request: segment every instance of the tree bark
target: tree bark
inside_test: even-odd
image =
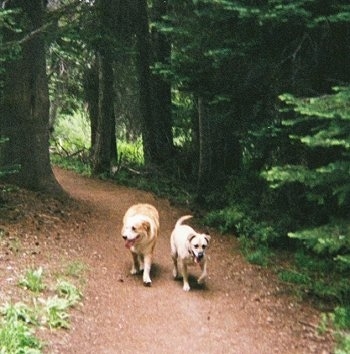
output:
[[[198,119],[199,147],[199,162],[198,169],[197,192],[197,201],[202,202],[208,190],[210,184],[211,176],[211,160],[212,156],[211,152],[210,131],[210,126],[209,117],[205,103],[203,98],[199,96],[198,101]]]
[[[148,164],[156,163],[157,159],[156,154],[157,149],[156,142],[156,127],[154,123],[152,111],[152,92],[150,66],[150,42],[148,18],[147,5],[147,0],[139,0],[137,3],[137,13],[138,23],[136,32],[138,63],[137,61],[138,69],[140,96],[140,107],[142,122],[142,129],[143,147],[145,163]]]
[[[113,65],[114,61],[113,52],[113,44],[111,38],[114,33],[113,28],[114,24],[113,20],[119,5],[119,1],[115,0],[112,2],[109,0],[99,0],[96,3],[101,41],[97,49],[98,52],[99,90],[98,100],[99,106],[97,127],[95,141],[95,147],[93,153],[92,166],[92,170],[94,174],[110,173],[111,169],[112,161],[116,159],[117,153],[115,127],[115,123],[114,102],[115,98],[114,93],[114,74]]]
[[[2,165],[20,164],[19,173],[11,175],[11,182],[30,189],[56,194],[64,194],[62,190],[54,176],[50,165],[49,148],[49,103],[48,84],[46,72],[45,43],[40,31],[20,46],[22,51],[19,58],[5,64],[5,75],[1,111],[0,132],[2,136],[9,139],[2,149],[1,158]],[[6,2],[6,8],[20,8],[24,13],[18,16],[27,18],[25,32],[30,33],[42,26],[44,9],[42,0],[17,0]],[[18,35],[8,31],[6,35],[6,40],[11,41],[18,39]]]
[[[91,67],[86,69],[84,75],[84,92],[85,100],[87,104],[90,121],[90,128],[91,132],[90,137],[90,145],[91,157],[93,157],[96,145],[97,127],[98,123],[99,109],[99,73],[98,68],[97,59],[95,59]]]
[[[96,138],[93,162],[93,174],[110,173],[112,159],[116,159],[116,149],[115,126],[115,120],[113,104],[114,100],[113,77],[113,61],[109,50],[99,54],[99,112]]]
[[[159,128],[156,131],[157,162],[161,164],[166,163],[173,155],[174,149],[173,145],[172,122],[172,111],[171,107],[172,103],[171,94],[171,84],[158,75],[154,74],[152,75],[153,93],[153,112],[155,125]],[[171,50],[171,46],[165,35],[160,32],[154,27],[151,33],[151,37],[153,52],[153,62],[168,63],[170,60]],[[167,1],[161,0],[156,0],[153,2],[152,13],[152,20],[157,21],[161,20],[162,16],[166,15],[167,11]]]

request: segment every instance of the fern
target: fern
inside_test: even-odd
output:
[[[319,227],[307,229],[297,232],[292,232],[288,234],[289,237],[297,239],[302,240],[306,247],[318,254],[324,254],[333,255],[346,254],[350,257],[350,224],[340,221],[336,221],[332,223]]]

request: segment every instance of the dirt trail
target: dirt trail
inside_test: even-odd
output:
[[[176,220],[187,211],[172,207],[167,200],[156,198],[150,193],[124,188],[111,183],[81,177],[71,172],[55,169],[55,175],[65,190],[89,209],[90,216],[77,239],[66,243],[66,251],[89,266],[83,308],[74,312],[72,318],[72,329],[63,334],[54,335],[49,349],[49,353],[96,353],[100,354],[131,353],[260,353],[331,353],[332,343],[330,339],[317,335],[318,312],[289,295],[270,271],[246,263],[239,254],[236,239],[211,232],[212,244],[208,252],[210,259],[208,268],[209,278],[204,289],[194,286],[189,293],[183,291],[181,282],[172,280],[169,237]],[[142,277],[129,275],[131,260],[120,235],[122,217],[128,206],[138,202],[148,202],[156,206],[160,213],[161,230],[151,274],[153,283],[151,289],[142,286]],[[196,277],[199,273],[199,269],[192,268],[191,273]],[[61,235],[68,240],[71,235]]]

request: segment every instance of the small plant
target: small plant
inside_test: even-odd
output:
[[[45,289],[43,282],[43,269],[40,267],[36,269],[29,269],[23,278],[19,281],[19,285],[35,293],[31,300],[33,305],[29,305],[23,302],[18,302],[14,304],[5,304],[0,307],[0,354],[5,354],[9,353],[18,354],[40,354],[43,346],[40,340],[35,337],[35,328],[39,326],[45,326],[51,328],[69,328],[69,315],[68,311],[70,307],[74,306],[82,299],[82,295],[76,286],[65,280],[58,281],[54,290],[57,295],[47,298],[39,297],[36,295]],[[80,262],[74,262],[69,269],[71,274],[78,275],[84,268]]]
[[[305,274],[300,273],[296,271],[290,270],[282,270],[278,275],[281,280],[285,282],[290,283],[301,285],[305,285],[310,283],[310,278]]]
[[[71,284],[71,283],[64,280],[59,280],[56,286],[56,291],[59,296],[67,300],[69,304],[69,306],[73,306],[77,304],[82,298],[82,295],[75,285]]]
[[[335,337],[337,341],[337,345],[335,350],[335,354],[348,354],[350,351],[350,307],[341,307],[337,306],[332,313],[323,313],[321,319],[318,330],[319,329],[320,333],[325,333],[330,326],[335,330]]]
[[[239,238],[240,244],[240,248],[245,258],[252,264],[259,265],[265,267],[269,264],[272,253],[270,249],[264,244],[259,244],[253,239],[250,237],[242,236]]]
[[[24,353],[37,354],[41,353],[42,343],[34,336],[33,332],[26,323],[18,320],[8,320],[0,319],[0,354],[13,353]]]
[[[78,277],[85,271],[86,267],[84,263],[77,261],[75,261],[68,264],[65,269],[65,273],[67,276]]]
[[[8,304],[10,303],[5,304],[0,310],[0,312],[4,319],[11,322],[17,321],[21,321],[28,324],[36,324],[38,323],[38,319],[37,312],[32,308],[22,302],[18,302],[14,304]]]
[[[36,311],[25,304],[21,302],[13,304],[5,304],[0,310],[0,353],[39,353],[42,346],[41,342],[34,336],[33,332],[28,325],[35,325],[38,323]]]
[[[25,276],[19,281],[19,285],[20,285],[30,290],[35,293],[37,293],[43,291],[45,287],[43,283],[43,271],[42,267],[40,267],[36,269],[31,269],[27,271]]]
[[[69,315],[67,311],[70,306],[69,300],[65,298],[61,298],[56,295],[49,298],[45,301],[43,301],[44,311],[43,320],[42,318],[43,323],[51,328],[69,328]]]

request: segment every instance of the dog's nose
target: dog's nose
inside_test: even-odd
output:
[[[198,255],[198,259],[202,259],[204,255],[204,253],[203,252],[199,252]]]

